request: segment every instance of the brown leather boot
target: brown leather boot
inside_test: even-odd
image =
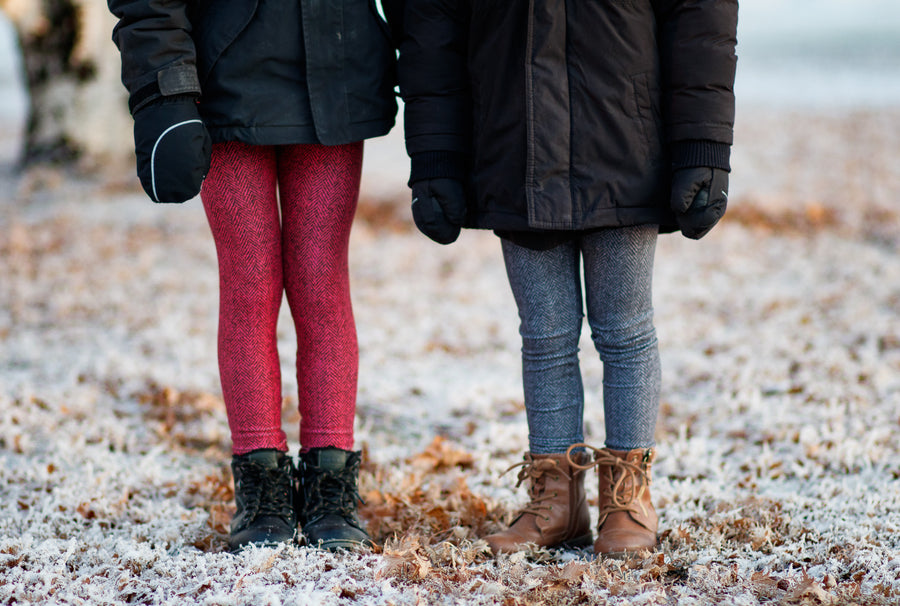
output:
[[[589,545],[592,539],[588,508],[585,496],[584,483],[585,469],[591,467],[587,453],[579,452],[570,454],[524,454],[524,462],[510,467],[522,466],[518,475],[517,488],[526,479],[530,480],[529,493],[530,501],[518,514],[508,529],[485,537],[494,554],[521,550],[529,542],[541,547],[572,547]]]
[[[594,461],[588,465],[597,467],[599,478],[599,503],[598,536],[594,544],[594,554],[604,557],[620,558],[631,552],[655,548],[657,540],[658,517],[653,506],[650,493],[651,466],[656,454],[652,448],[627,451],[619,451],[606,448],[598,449],[586,446],[595,451]]]

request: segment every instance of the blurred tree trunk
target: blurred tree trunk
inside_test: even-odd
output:
[[[18,34],[29,97],[29,107],[22,160],[25,165],[45,162],[69,164],[75,162],[88,169],[121,166],[132,156],[131,121],[127,108],[127,95],[120,81],[119,53],[110,38],[115,19],[109,12],[105,0],[0,0],[0,8],[8,15]]]

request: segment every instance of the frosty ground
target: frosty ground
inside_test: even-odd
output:
[[[0,604],[296,604],[898,604],[900,595],[900,111],[744,114],[737,130],[731,206],[725,223],[700,243],[669,235],[659,240],[654,293],[665,380],[653,492],[661,517],[661,547],[624,562],[591,561],[588,553],[540,550],[495,560],[478,538],[507,522],[524,497],[504,469],[520,460],[527,443],[520,383],[517,319],[494,235],[470,232],[449,248],[432,244],[412,229],[397,160],[403,157],[396,138],[369,147],[366,185],[351,245],[352,286],[361,350],[357,438],[366,455],[361,481],[362,515],[382,548],[372,553],[331,555],[298,546],[227,554],[224,540],[232,510],[228,432],[216,369],[217,282],[214,247],[198,200],[178,207],[155,207],[128,183],[42,169],[21,175],[11,165],[12,135],[3,133],[0,193]],[[586,332],[582,344],[588,442],[603,443],[602,370]],[[286,307],[278,330],[285,388],[285,431],[296,437],[292,331]]]

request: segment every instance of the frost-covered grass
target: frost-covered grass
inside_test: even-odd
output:
[[[374,553],[333,555],[299,547],[250,550],[236,557],[223,550],[232,507],[228,429],[219,391],[215,356],[217,284],[214,249],[198,200],[180,207],[154,207],[140,194],[41,170],[21,178],[0,170],[0,505],[0,603],[86,604],[569,604],[897,604],[900,600],[900,226],[900,113],[882,115],[760,115],[739,124],[732,205],[727,222],[698,244],[672,235],[660,239],[654,292],[665,376],[653,494],[662,519],[660,550],[623,562],[593,562],[586,552],[539,551],[493,559],[478,537],[500,527],[525,497],[502,472],[520,459],[527,443],[519,372],[517,320],[494,236],[468,232],[452,247],[435,246],[412,231],[405,212],[371,198],[363,202],[350,253],[361,356],[357,444],[367,452],[361,480],[364,518],[383,548]],[[582,345],[588,440],[603,442],[602,371],[586,334]],[[286,308],[278,331],[285,386],[285,430],[296,436],[292,330]]]

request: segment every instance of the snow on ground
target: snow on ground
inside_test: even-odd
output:
[[[199,201],[168,207],[153,206],[139,191],[46,170],[19,175],[12,170],[9,132],[0,137],[0,384],[0,604],[491,604],[568,603],[625,604],[895,604],[900,602],[900,216],[900,111],[878,112],[744,112],[737,128],[731,208],[726,222],[700,243],[669,235],[659,241],[654,295],[665,376],[653,494],[661,515],[661,549],[626,562],[592,562],[584,552],[536,552],[491,559],[477,538],[506,521],[525,496],[502,471],[519,460],[527,444],[519,371],[517,319],[494,236],[469,231],[454,245],[440,248],[414,232],[408,219],[396,136],[370,145],[366,189],[351,247],[352,280],[361,351],[357,444],[368,453],[361,484],[366,522],[385,547],[376,554],[332,555],[301,547],[251,550],[236,557],[223,551],[231,507],[228,430],[219,391],[215,355],[217,282],[214,249]],[[588,441],[603,442],[602,371],[586,333],[582,345]],[[286,308],[278,331],[285,386],[285,429],[296,436],[292,330]]]

